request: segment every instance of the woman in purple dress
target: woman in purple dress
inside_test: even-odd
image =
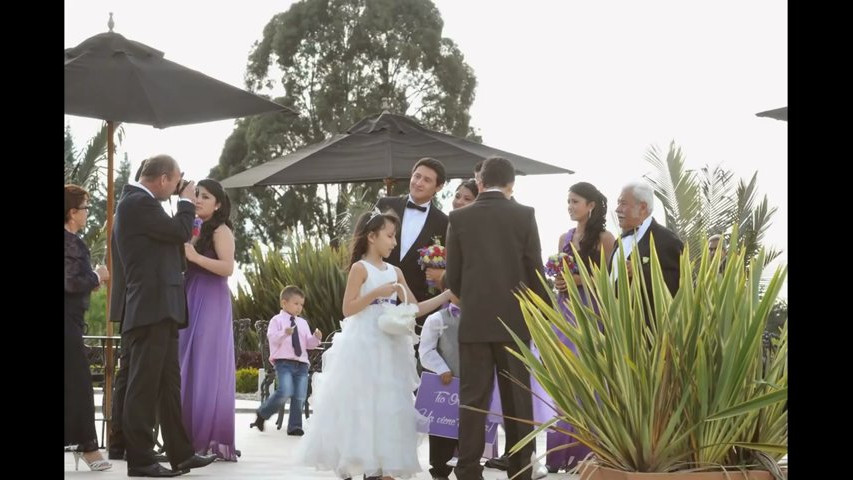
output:
[[[607,205],[607,198],[591,184],[586,182],[581,182],[570,186],[568,198],[568,210],[571,220],[577,222],[576,227],[561,235],[558,242],[559,251],[573,256],[572,244],[577,251],[580,258],[575,261],[583,261],[588,268],[593,264],[598,265],[600,261],[601,249],[604,249],[605,259],[610,258],[615,245],[615,236],[605,229]],[[554,473],[561,469],[570,469],[591,451],[583,444],[549,453],[546,458],[546,465],[549,471]],[[558,292],[558,299],[563,315],[568,322],[575,323],[574,316],[568,307],[567,283],[559,274],[554,281]],[[549,431],[546,442],[547,450],[576,441],[567,434]],[[571,280],[577,285],[582,303],[589,305],[589,300],[581,282],[580,276],[574,273]],[[532,389],[548,402],[553,403],[537,383]],[[574,345],[561,333],[557,332],[561,339],[573,352],[577,353]],[[573,426],[561,421],[556,426],[568,431],[574,431]],[[548,406],[541,401],[534,400],[534,412]]]
[[[211,453],[226,461],[236,461],[239,454],[235,447],[235,363],[231,299],[227,278],[233,273],[235,244],[229,217],[231,208],[230,201],[221,184],[211,178],[197,182],[196,222],[191,243],[185,245],[188,267],[185,275],[189,325],[179,333],[179,357],[181,369],[181,394],[184,426],[191,437],[194,450],[200,454]]]

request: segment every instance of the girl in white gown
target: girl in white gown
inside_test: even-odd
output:
[[[390,335],[379,329],[377,319],[382,310],[381,303],[395,303],[398,291],[405,288],[408,299],[414,300],[400,269],[384,262],[396,245],[396,230],[400,222],[393,212],[383,213],[375,211],[366,213],[358,219],[352,244],[352,259],[342,307],[345,318],[341,323],[342,331],[334,336],[333,345],[323,354],[322,371],[313,375],[312,414],[306,426],[306,433],[297,447],[296,455],[301,463],[322,470],[331,470],[342,479],[361,475],[406,478],[422,470],[417,455],[419,423],[426,420],[414,408],[414,392],[419,382],[412,338],[405,335]],[[418,304],[418,316],[435,309],[450,296],[448,292]]]

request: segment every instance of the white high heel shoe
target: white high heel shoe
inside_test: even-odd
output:
[[[77,471],[79,466],[79,461],[82,459],[87,466],[93,471],[102,471],[110,469],[113,465],[106,459],[94,460],[90,462],[84,456],[84,452],[72,451],[75,461],[75,471]]]

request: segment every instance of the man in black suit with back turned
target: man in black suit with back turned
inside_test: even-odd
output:
[[[461,315],[459,327],[460,379],[460,404],[487,410],[491,399],[495,369],[506,372],[526,386],[527,391],[502,375],[498,375],[498,386],[504,415],[532,420],[532,398],[529,391],[530,377],[522,363],[505,350],[507,346],[516,349],[510,334],[498,320],[502,319],[514,333],[527,342],[531,338],[513,291],[522,284],[529,286],[542,298],[548,298],[537,273],[542,271],[541,247],[533,208],[509,200],[515,180],[515,169],[510,161],[499,157],[491,157],[484,162],[480,175],[483,188],[474,203],[450,213],[447,237],[447,259],[446,282],[451,291],[460,298]],[[455,471],[458,480],[474,480],[482,478],[482,468],[479,461],[485,445],[485,414],[462,408],[460,412],[459,437],[459,458]],[[527,444],[521,451],[508,457],[508,476],[514,476],[530,463],[533,444]],[[512,445],[532,431],[532,426],[507,419],[505,426],[507,442]],[[518,475],[521,480],[531,480],[530,469]]]
[[[115,377],[113,387],[113,393],[110,412],[108,454],[109,459],[125,460],[125,445],[121,422],[129,368],[125,352],[123,348],[119,357],[120,367]],[[121,332],[121,324],[124,318],[126,289],[124,268],[118,253],[115,234],[111,236],[112,253],[112,260],[110,269],[111,275],[111,291],[109,317],[110,321],[118,324],[118,331]],[[147,160],[143,160],[134,177],[134,182],[139,182],[142,171]],[[157,462],[168,462],[166,456],[162,454],[156,454]]]
[[[116,210],[114,232],[117,259],[124,268],[125,289],[122,325],[122,346],[128,366],[127,383],[122,415],[122,428],[125,442],[128,476],[155,477],[172,477],[209,464],[215,460],[215,455],[201,456],[194,453],[182,422],[180,395],[180,369],[178,359],[178,329],[186,327],[187,319],[181,254],[192,233],[192,225],[195,214],[195,186],[193,182],[183,182],[177,162],[166,154],[146,160],[138,182],[131,182],[125,187]],[[153,433],[158,413],[167,454],[174,470],[167,469],[157,463],[153,450]],[[160,203],[177,192],[180,198],[174,218],[168,215]]]
[[[617,244],[610,261],[611,278],[615,280],[618,276],[618,270],[612,262],[621,254],[628,260],[636,252],[640,257],[643,277],[652,305],[654,300],[651,286],[650,240],[653,236],[665,284],[672,295],[676,295],[679,285],[680,275],[679,260],[684,247],[683,243],[674,232],[657,223],[651,215],[653,210],[654,192],[646,182],[636,181],[628,184],[623,188],[618,198],[616,212],[621,232],[621,249]],[[627,263],[629,278],[633,277],[631,263]],[[653,318],[650,312],[647,316],[647,321]]]
[[[419,160],[414,166],[410,180],[410,191],[408,195],[402,196],[381,198],[376,205],[381,212],[392,210],[401,218],[401,225],[396,233],[397,245],[385,261],[400,268],[408,285],[418,302],[431,298],[435,294],[430,294],[425,274],[418,262],[418,249],[433,244],[436,238],[444,244],[448,220],[447,215],[433,206],[432,200],[444,185],[446,178],[444,165],[438,160],[427,157]],[[418,318],[418,326],[422,326],[425,316]]]

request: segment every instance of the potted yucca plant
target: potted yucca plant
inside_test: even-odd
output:
[[[759,479],[784,478],[777,463],[787,450],[787,325],[769,350],[761,345],[766,322],[786,273],[786,267],[777,269],[760,297],[759,284],[764,264],[763,252],[745,268],[744,250],[733,244],[722,272],[720,254],[709,258],[706,247],[699,261],[692,263],[685,247],[681,262],[681,286],[674,297],[666,290],[653,241],[651,247],[652,303],[646,289],[639,258],[631,258],[635,279],[629,282],[624,258],[614,264],[620,271],[615,286],[605,269],[579,267],[584,286],[599,309],[582,304],[575,282],[568,282],[570,307],[576,317],[576,326],[565,321],[553,297],[552,306],[527,288],[515,294],[541,357],[534,357],[526,343],[514,337],[519,351],[515,353],[554,400],[558,418],[539,426],[523,443],[561,419],[576,427],[577,433],[566,432],[593,451],[578,469],[581,480],[642,479]],[[557,329],[577,345],[577,355],[559,341]],[[654,311],[654,321],[646,323],[644,311]]]

